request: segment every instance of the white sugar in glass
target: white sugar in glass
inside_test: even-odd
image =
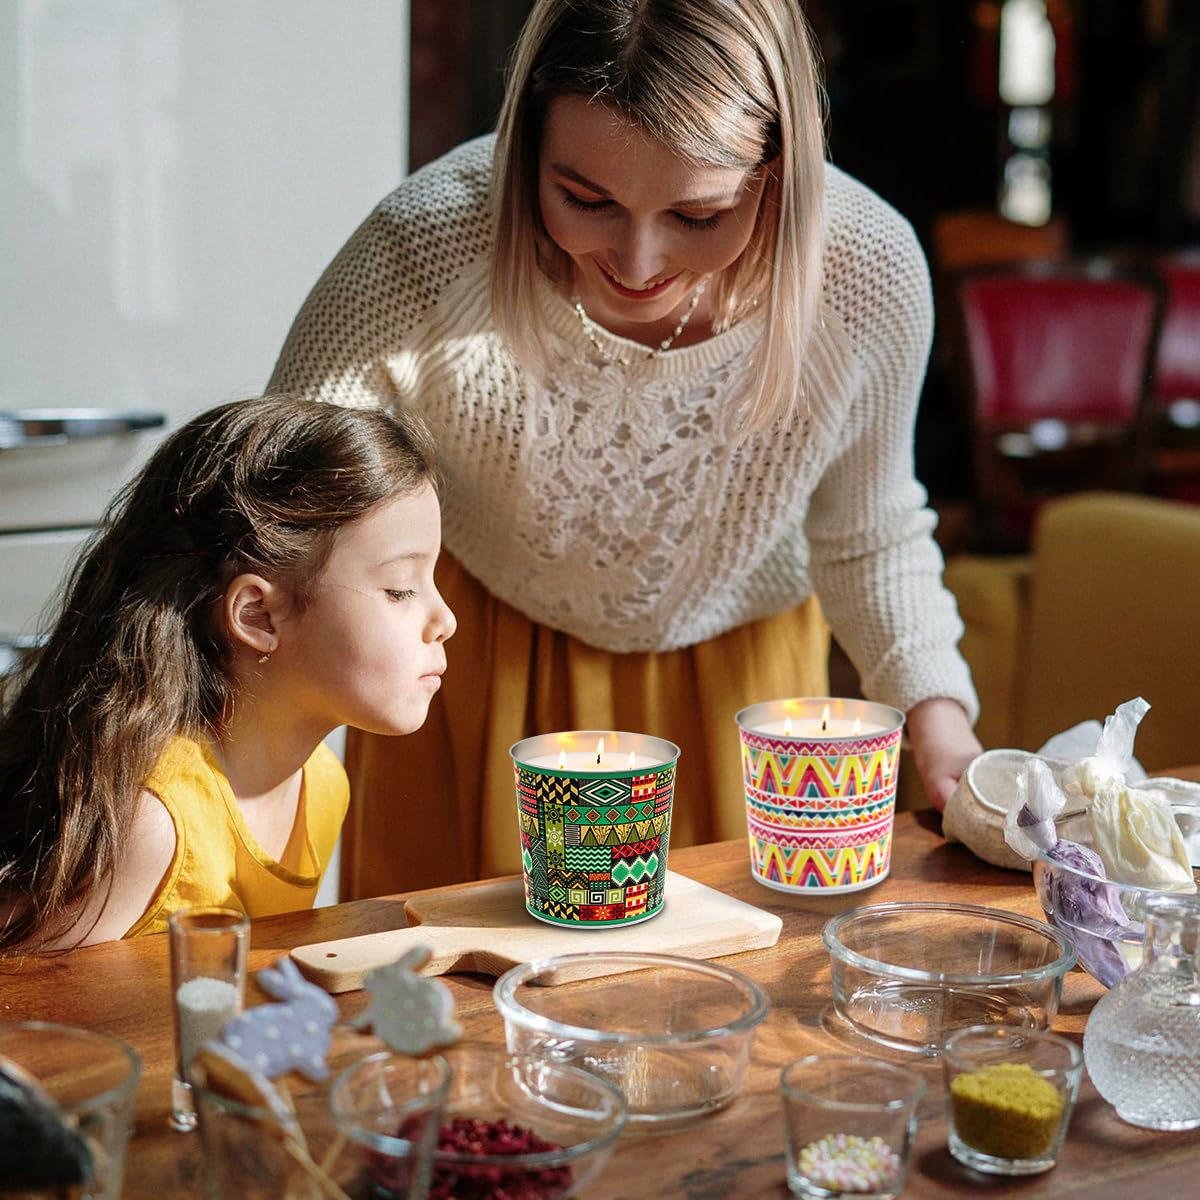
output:
[[[196,1117],[188,1075],[192,1058],[201,1044],[218,1036],[230,1018],[242,1010],[246,977],[250,919],[238,910],[215,907],[193,907],[171,914],[168,920],[172,1006],[175,1028],[176,1061],[172,1092],[171,1126],[183,1132],[195,1129]]]

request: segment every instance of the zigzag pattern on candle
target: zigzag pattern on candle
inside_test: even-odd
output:
[[[884,876],[889,868],[891,836],[881,841],[875,841],[866,846],[842,848],[832,852],[818,849],[785,848],[750,837],[750,851],[753,872],[764,880],[794,888],[823,888],[856,886]]]
[[[757,793],[747,793],[747,819],[768,826],[783,828],[843,829],[873,823],[890,814],[894,805],[894,794],[889,791],[866,805],[852,805],[831,801],[823,801],[812,807],[798,805],[766,803]]]
[[[884,788],[870,793],[836,797],[788,796],[747,786],[745,790],[747,801],[758,807],[775,809],[781,812],[797,813],[802,812],[833,814],[840,813],[849,815],[866,809],[875,808],[892,801],[896,791],[890,784]]]
[[[899,748],[884,746],[865,754],[820,756],[809,754],[781,753],[771,750],[757,750],[742,741],[743,772],[746,785],[759,791],[777,795],[843,799],[853,795],[862,795],[881,790],[893,782]]]
[[[573,845],[567,844],[565,851],[565,865],[569,870],[602,871],[607,875],[611,871],[613,856],[610,847]]]
[[[839,830],[784,831],[774,828],[764,827],[750,821],[748,828],[751,835],[763,841],[784,848],[817,848],[831,851],[846,847],[863,845],[890,837],[891,821],[882,821],[863,828]]]

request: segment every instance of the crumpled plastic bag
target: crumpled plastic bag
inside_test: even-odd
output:
[[[1105,865],[1108,877],[1124,884],[1184,892],[1197,891],[1187,850],[1174,818],[1169,797],[1147,780],[1132,752],[1138,726],[1151,706],[1141,696],[1121,704],[1105,721],[1093,753],[1062,769],[1058,781],[1068,801],[1086,806],[1093,847]]]
[[[1108,877],[1126,883],[1163,890],[1192,893],[1197,891],[1187,849],[1166,795],[1154,789],[1129,787],[1118,777],[1101,782],[1090,805],[1089,814],[1094,849],[1106,865]]]
[[[1049,753],[1046,747],[1057,741],[1060,749],[1070,736],[1082,732],[1085,727],[1097,726],[1097,722],[1086,722],[1057,736],[1039,752],[1047,757],[1056,757],[1072,763],[1060,775],[1060,785],[1068,797],[1090,802],[1104,782],[1114,779],[1137,784],[1146,779],[1146,772],[1134,758],[1133,749],[1137,728],[1151,705],[1141,697],[1137,697],[1118,706],[1114,713],[1106,718],[1092,749],[1086,756],[1070,753]]]

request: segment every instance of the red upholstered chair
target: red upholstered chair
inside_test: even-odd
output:
[[[1033,518],[1040,504],[1051,496],[1085,490],[1137,490],[1143,484],[1150,441],[1149,382],[1162,309],[1163,288],[1152,277],[1094,261],[1090,263],[1040,263],[964,272],[958,280],[955,318],[971,432],[978,546],[986,550],[1021,551],[1027,549]]]
[[[1200,248],[1162,257],[1155,265],[1166,287],[1166,301],[1152,384],[1152,401],[1154,412],[1154,440],[1151,458],[1151,487],[1155,493],[1200,504]]]

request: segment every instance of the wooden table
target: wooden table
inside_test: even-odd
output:
[[[649,1196],[720,1200],[736,1197],[785,1197],[784,1134],[777,1089],[780,1067],[804,1053],[850,1049],[829,1021],[830,971],[818,934],[828,916],[861,903],[912,899],[962,901],[1039,915],[1028,876],[990,867],[941,837],[937,817],[929,813],[898,815],[891,876],[869,892],[836,897],[786,895],[762,887],[751,879],[744,841],[670,851],[671,868],[782,916],[783,933],[777,946],[723,960],[755,978],[769,992],[773,1010],[758,1032],[743,1093],[727,1109],[679,1132],[626,1135],[586,1196],[608,1200],[642,1200]],[[203,1196],[198,1138],[170,1132],[167,1125],[172,1049],[165,936],[94,946],[52,960],[31,960],[0,967],[0,1019],[34,1018],[83,1025],[124,1037],[141,1053],[144,1067],[124,1195],[129,1200]],[[1196,1195],[1200,1170],[1200,1133],[1153,1133],[1123,1125],[1086,1079],[1058,1167],[1046,1175],[1023,1180],[988,1180],[959,1167],[946,1151],[943,1090],[937,1062],[916,1062],[930,1084],[906,1195],[919,1198],[962,1197],[986,1190],[991,1196],[1120,1198],[1135,1196],[1180,1197]],[[363,901],[254,922],[250,968],[260,968],[294,946],[403,925],[402,897]],[[467,1038],[502,1042],[502,1024],[491,1003],[491,980],[472,976],[448,977]],[[1056,1028],[1078,1038],[1101,988],[1077,970],[1069,975]],[[359,991],[339,997],[344,1016],[361,1011],[366,997]]]

